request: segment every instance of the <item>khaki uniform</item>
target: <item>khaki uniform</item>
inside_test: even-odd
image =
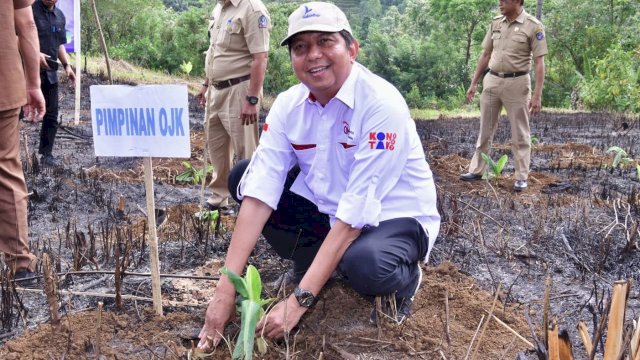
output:
[[[253,59],[252,54],[265,52],[269,50],[271,23],[267,9],[260,0],[225,0],[217,3],[212,13],[209,25],[210,46],[206,54],[205,71],[210,85],[206,95],[206,128],[208,139],[209,154],[213,168],[212,180],[209,186],[214,194],[207,201],[214,206],[226,206],[229,195],[227,180],[234,154],[237,160],[250,158],[257,147],[258,139],[258,122],[246,126],[242,124],[241,115],[242,106],[245,102],[251,79],[219,90],[214,87],[215,83],[249,75]],[[258,102],[257,109],[261,108]]]
[[[6,253],[7,265],[14,270],[19,269],[28,269],[35,272],[36,257],[29,253],[28,240],[27,213],[27,190],[24,178],[20,159],[19,142],[19,108],[26,103],[26,91],[23,68],[19,53],[14,22],[14,9],[24,8],[30,6],[32,1],[28,0],[6,0],[0,2],[0,43],[2,47],[0,51],[0,81],[3,85],[0,89],[0,251]]]
[[[506,109],[512,132],[512,151],[515,161],[515,180],[527,180],[529,171],[531,147],[528,106],[531,99],[531,77],[528,73],[531,69],[532,59],[548,53],[545,34],[542,23],[524,11],[510,24],[505,16],[498,16],[493,19],[482,44],[485,51],[491,51],[491,56],[488,68],[495,72],[505,74],[527,72],[526,75],[514,77],[501,77],[490,73],[486,74],[483,80],[483,89],[480,100],[481,112],[481,124],[475,152],[469,167],[469,173],[479,174],[483,173],[486,165],[479,154],[487,153],[491,147],[502,106]]]

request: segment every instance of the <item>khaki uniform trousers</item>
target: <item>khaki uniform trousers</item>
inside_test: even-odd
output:
[[[514,158],[515,180],[527,180],[529,172],[531,149],[531,145],[528,107],[531,97],[531,80],[529,74],[514,78],[503,78],[488,74],[483,79],[483,89],[480,101],[481,112],[480,129],[475,151],[469,167],[469,172],[475,174],[482,174],[487,164],[481,159],[481,153],[489,154],[498,123],[499,118],[503,105],[506,110],[511,129],[512,145],[512,153]]]
[[[20,269],[27,269],[34,272],[37,258],[29,253],[27,219],[27,191],[20,159],[19,144],[19,108],[0,112],[0,135],[2,139],[0,143],[0,250],[6,255],[7,265],[14,271]]]
[[[242,106],[248,93],[249,81],[244,81],[236,85],[220,90],[210,87],[207,93],[207,105],[205,117],[207,122],[205,125],[208,138],[209,157],[213,168],[212,179],[208,186],[212,191],[212,196],[206,201],[212,205],[223,207],[227,205],[229,195],[228,184],[228,176],[234,157],[236,161],[251,158],[258,144],[258,122],[246,126],[242,124],[241,115]],[[256,106],[260,110],[260,101]]]

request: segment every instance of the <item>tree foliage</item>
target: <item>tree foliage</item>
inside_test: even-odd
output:
[[[492,17],[498,14],[498,0],[339,0],[335,3],[346,11],[361,49],[359,61],[395,85],[406,96],[412,106],[450,108],[464,103],[464,90],[468,85],[481,49],[480,45]],[[542,20],[545,24],[549,51],[545,59],[547,73],[542,105],[558,107],[582,107],[588,109],[638,112],[640,37],[637,26],[640,21],[640,3],[636,0],[586,0],[578,2],[571,0],[545,0]],[[215,2],[206,0],[101,0],[96,2],[110,53],[115,57],[172,73],[181,73],[180,66],[189,63],[193,65],[191,75],[204,75],[204,53],[208,48],[207,21]],[[298,6],[298,2],[265,1],[271,15],[273,28],[264,91],[268,94],[276,94],[297,82],[291,68],[287,47],[278,46],[287,31],[287,16]],[[82,33],[85,52],[99,53],[95,23],[87,0],[82,0]],[[535,14],[536,2],[527,0],[525,4],[530,14]]]

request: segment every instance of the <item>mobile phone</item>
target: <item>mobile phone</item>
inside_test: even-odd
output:
[[[62,65],[56,60],[51,59],[53,58],[48,57],[46,60],[47,64],[51,70],[53,70],[57,71],[60,65]]]

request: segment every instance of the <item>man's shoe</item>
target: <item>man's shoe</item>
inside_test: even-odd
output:
[[[46,154],[41,156],[40,160],[40,164],[45,167],[50,167],[57,168],[62,167],[62,163],[51,154]]]
[[[25,287],[32,287],[36,285],[38,281],[38,276],[33,272],[27,269],[20,269],[15,272],[14,277],[14,284],[18,286]]]
[[[214,205],[210,203],[206,202],[205,203],[203,207],[203,208],[209,211],[219,211],[219,214],[222,215],[230,216],[235,215],[236,211],[235,211],[234,207],[229,205],[220,207],[219,205]]]
[[[470,173],[461,174],[459,178],[460,180],[467,181],[474,181],[483,179],[481,174],[476,174],[472,173],[468,172]]]
[[[528,186],[527,180],[516,180],[513,187],[514,191],[520,192],[521,191],[525,190]]]
[[[380,311],[378,311],[377,307],[375,304],[370,316],[370,322],[375,325],[378,324],[378,312],[381,313],[382,317],[390,319],[400,326],[411,314],[412,305],[416,294],[421,284],[423,275],[422,273],[422,269],[419,263],[415,263],[418,268],[419,274],[413,295],[409,297],[400,297],[395,295],[381,296],[380,298],[381,302]]]

